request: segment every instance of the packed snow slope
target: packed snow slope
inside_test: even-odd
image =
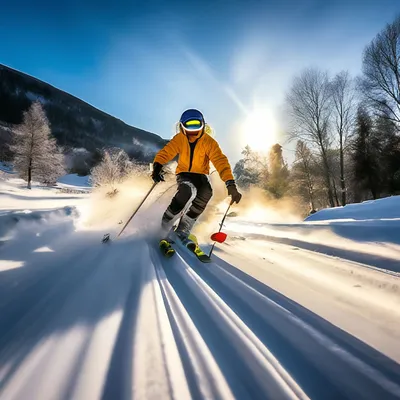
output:
[[[0,181],[0,355],[0,399],[290,399],[400,399],[399,299],[397,275],[343,258],[336,258],[281,242],[279,233],[270,241],[264,231],[282,232],[275,222],[271,227],[250,222],[245,213],[229,220],[227,226],[232,233],[228,243],[219,247],[211,264],[203,264],[178,245],[176,256],[168,260],[162,257],[157,247],[159,219],[169,197],[156,194],[136,217],[123,237],[108,244],[101,244],[102,235],[113,226],[111,233],[115,234],[143,194],[133,191],[127,195],[129,202],[122,204],[119,197],[104,200],[85,194],[72,194],[70,199],[56,191],[37,189],[24,192],[17,180]],[[115,222],[101,228],[94,223],[93,215],[102,216],[100,223]],[[298,222],[291,233],[300,230]],[[234,233],[240,226],[248,229]]]
[[[400,195],[373,201],[368,201],[358,204],[349,204],[343,207],[324,209],[306,218],[304,222],[291,217],[290,223],[287,222],[288,218],[282,218],[282,212],[261,210],[257,207],[247,212],[245,217],[228,225],[232,232],[245,233],[247,238],[260,239],[293,246],[369,265],[384,270],[400,273]],[[260,215],[265,217],[260,219]]]

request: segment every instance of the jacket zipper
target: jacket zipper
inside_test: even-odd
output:
[[[190,173],[192,166],[193,160],[195,148],[197,144],[198,140],[198,139],[194,142],[193,143],[193,150],[191,145],[192,144],[188,141],[190,152],[190,156],[189,171]]]
[[[189,173],[191,170],[193,161],[194,153],[195,148],[199,140],[203,137],[204,133],[204,128],[201,134],[193,143],[193,151],[191,145],[188,138],[188,142],[190,154]]]

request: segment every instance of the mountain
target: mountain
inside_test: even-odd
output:
[[[23,111],[28,109],[32,101],[39,100],[43,105],[51,125],[52,134],[56,137],[58,144],[64,146],[72,148],[84,148],[92,152],[103,147],[121,147],[132,157],[142,161],[147,161],[151,160],[155,152],[165,144],[166,140],[155,134],[128,125],[116,118],[107,114],[83,101],[38,79],[0,64],[0,156],[5,152],[4,145],[11,139],[10,127],[21,122]]]

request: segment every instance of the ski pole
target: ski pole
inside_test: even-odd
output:
[[[221,232],[221,231],[223,227],[224,222],[227,216],[230,209],[234,202],[232,199],[227,209],[221,222],[219,231],[217,232]]]
[[[117,239],[121,235],[129,223],[133,218],[136,214],[147,199],[151,193],[154,189],[158,182],[154,182],[152,186],[142,201],[125,224],[117,236]]]
[[[157,182],[154,182],[152,186],[142,201],[139,205],[125,224],[119,233],[116,238],[119,238],[129,223],[139,210],[151,193],[157,184]],[[110,233],[106,233],[108,234],[105,234],[102,240],[103,243],[107,243],[110,239]]]
[[[223,238],[219,238],[218,235],[219,234],[221,233],[223,226],[225,220],[228,214],[230,209],[234,202],[232,200],[229,205],[224,215],[220,224],[220,227],[218,232],[213,234],[211,237],[212,240],[214,240],[214,242],[210,251],[209,256],[210,258],[217,242],[219,243],[223,243],[226,239],[227,235],[225,234],[223,234]]]

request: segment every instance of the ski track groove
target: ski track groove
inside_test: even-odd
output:
[[[14,319],[14,323],[10,329],[6,330],[8,322],[6,312],[5,321],[1,319],[5,316],[0,316],[0,325],[6,328],[1,332],[0,347],[0,361],[7,353],[16,355],[8,371],[4,372],[0,371],[0,394],[3,387],[14,372],[28,355],[31,344],[45,332],[47,327],[52,321],[49,316],[57,313],[71,293],[69,285],[76,291],[84,280],[88,279],[93,271],[89,264],[84,268],[79,268],[79,263],[72,266],[72,268],[66,269],[56,282],[32,307],[17,318]],[[101,253],[97,258],[101,259]],[[88,254],[86,258],[92,258]]]
[[[185,367],[185,372],[191,393],[191,398],[195,399],[208,398],[213,399],[234,398],[227,383],[222,375],[209,350],[185,309],[179,298],[168,281],[164,271],[160,264],[160,259],[153,248],[152,257],[155,267],[164,302],[182,361]]]
[[[138,265],[133,265],[131,274],[125,282],[127,285],[125,297],[121,309],[121,320],[116,330],[114,341],[112,344],[111,355],[108,365],[107,372],[104,381],[104,387],[101,394],[101,399],[105,400],[110,399],[130,399],[132,394],[132,389],[134,385],[133,378],[133,357],[134,333],[137,327],[136,314],[138,310],[140,297],[143,269]]]
[[[70,356],[69,352],[60,358],[53,355],[59,351],[61,355],[71,341],[75,346],[70,351],[76,353],[76,357],[71,357],[70,364],[78,364],[79,358],[83,361],[84,355],[93,339],[92,335],[96,327],[92,326],[82,330],[82,324],[78,324],[64,333],[58,332],[60,328],[69,318],[74,319],[82,310],[89,312],[96,294],[88,290],[94,283],[99,284],[107,285],[104,274],[109,267],[105,261],[104,253],[108,254],[105,248],[94,257],[88,253],[82,260],[83,265],[78,264],[66,269],[65,273],[60,278],[51,288],[11,329],[8,333],[8,337],[16,335],[17,339],[14,343],[11,339],[3,354],[0,354],[0,360],[8,354],[16,354],[12,362],[11,367],[1,379],[0,390],[0,398],[4,385],[12,378],[12,374],[22,365],[19,372],[23,373],[25,366],[31,364],[35,364],[38,371],[42,374],[47,368],[46,364],[50,361],[50,365],[62,363]],[[43,362],[35,355],[43,340],[49,349],[47,356]],[[38,399],[53,398],[50,394],[51,386],[47,391],[41,394],[36,393],[29,397]],[[81,329],[82,335],[70,341],[65,339],[76,329]],[[52,327],[56,333],[51,335],[50,339],[40,339]],[[77,381],[78,372],[70,367],[70,378]],[[49,380],[47,378],[39,388],[39,393],[42,387],[46,388]],[[73,382],[64,382],[73,390]],[[48,370],[47,377],[52,376],[52,369]],[[38,343],[35,347],[31,345],[36,338]],[[55,389],[59,389],[64,384],[60,383]],[[68,362],[63,371],[69,368]],[[93,265],[99,265],[99,268],[93,268]],[[54,385],[54,380],[49,382]],[[26,398],[26,396],[19,397],[15,398]],[[48,345],[48,340],[52,345]],[[61,343],[65,342],[65,346]]]
[[[237,352],[241,361],[246,364],[249,373],[251,370],[252,380],[252,385],[247,382],[242,382],[246,392],[246,398],[296,398],[308,398],[282,367],[268,350],[262,344],[254,334],[204,281],[195,273],[181,256],[177,253],[180,261],[183,266],[174,265],[175,271],[179,273],[187,286],[191,289],[194,296],[207,312],[214,324],[214,327],[218,327],[223,336],[222,340],[225,339],[233,345]],[[253,390],[256,386],[258,390]]]
[[[55,268],[44,266],[37,278],[31,271],[16,293],[5,299],[0,308],[0,400],[131,399],[256,399],[400,399],[400,366],[291,300],[215,256],[213,263],[205,264],[183,249],[178,249],[174,258],[165,259],[151,240],[137,239],[99,248],[92,246],[97,251],[84,253],[82,248],[77,249]]]
[[[350,335],[346,334],[339,328],[332,329],[332,324],[317,315],[310,312],[299,304],[270,288],[259,281],[255,278],[236,268],[220,258],[216,257],[218,261],[217,266],[226,273],[237,278],[237,280],[256,290],[267,298],[291,313],[303,322],[329,338],[341,348],[345,349],[358,358],[363,359],[370,365],[381,371],[393,381],[400,381],[400,370],[398,364],[371,347],[368,352],[364,351],[366,346],[360,346],[360,341],[356,338]]]
[[[199,286],[207,293],[210,298],[213,298],[220,312],[222,318],[227,317],[226,321],[231,323],[231,328],[235,327],[238,336],[242,336],[241,339],[243,342],[247,341],[253,357],[257,358],[260,364],[261,365],[267,362],[265,366],[271,375],[272,381],[268,383],[266,381],[266,391],[276,381],[280,381],[281,386],[287,385],[286,391],[287,391],[288,398],[295,394],[300,398],[306,398],[306,396],[273,356],[265,347],[248,327],[216,293],[207,285],[204,282],[196,273],[192,271],[189,265],[187,264],[190,273],[194,275]],[[276,388],[277,392],[271,392],[271,398],[278,396],[279,390],[281,388]],[[262,373],[260,377],[266,378]],[[265,358],[264,362],[261,357]]]
[[[286,339],[297,347],[308,359],[316,361],[318,369],[323,369],[326,376],[334,376],[337,386],[348,387],[350,397],[360,396],[365,390],[369,391],[372,399],[382,395],[380,388],[395,398],[400,396],[400,386],[385,377],[377,370],[358,359],[327,337],[280,305],[273,301],[225,270],[215,264],[211,268],[207,266],[201,269],[210,273],[224,285],[229,290],[244,293],[245,286],[248,294],[241,296],[252,310],[262,310],[268,307],[268,312],[257,312],[258,318],[276,327]],[[361,394],[358,385],[351,385],[348,376],[352,376],[353,380],[355,374],[363,375],[367,378],[362,389]],[[335,364],[330,362],[332,355],[337,356]],[[217,270],[226,276],[219,276]],[[291,334],[296,327],[296,335]],[[322,354],[326,354],[326,362]],[[318,342],[319,348],[315,347]]]
[[[139,343],[136,344],[139,352],[143,352],[143,349],[151,349],[151,352],[146,351],[147,354],[138,357],[140,364],[145,357],[145,363],[149,365],[146,369],[151,370],[159,381],[150,385],[146,384],[142,385],[140,398],[157,398],[159,388],[156,386],[162,385],[162,389],[165,393],[164,397],[172,399],[177,398],[189,398],[189,392],[186,382],[187,382],[174,338],[173,332],[163,300],[154,263],[150,263],[149,267],[146,270],[146,285],[143,286],[141,309],[138,314],[139,324],[142,321],[140,330],[150,332],[152,327],[156,328],[154,332],[138,336]],[[154,379],[150,373],[145,376],[139,372],[138,382],[147,382],[151,379]],[[151,260],[150,255],[150,250],[146,242],[144,250],[146,254],[146,258]],[[154,371],[157,362],[151,362],[153,358],[162,360]],[[149,311],[149,303],[154,310],[152,317]],[[152,358],[149,360],[149,352]],[[153,391],[148,389],[155,387]]]

